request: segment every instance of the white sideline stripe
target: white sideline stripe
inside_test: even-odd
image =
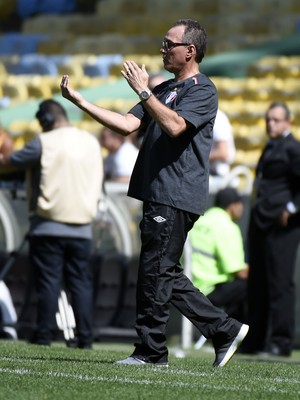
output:
[[[210,385],[199,383],[198,384],[178,382],[169,382],[153,380],[137,380],[126,378],[110,377],[95,376],[81,375],[58,372],[53,372],[43,373],[34,371],[27,369],[22,369],[0,368],[0,373],[5,373],[19,375],[46,376],[51,377],[62,378],[66,378],[85,381],[96,381],[101,382],[120,383],[124,384],[124,383],[144,385],[155,385],[185,387],[192,387],[199,388],[199,386],[204,389],[216,390],[223,391],[241,391],[240,385],[234,386],[224,386]],[[257,391],[261,392],[263,391],[268,393],[272,392],[274,393],[291,394],[291,390],[276,389],[274,386],[269,388],[260,389]],[[295,380],[283,379],[276,379],[276,377],[273,381],[281,383],[284,381],[290,382]],[[255,393],[256,391],[255,389],[243,388],[243,392]],[[299,383],[299,380],[295,381],[294,383]],[[159,371],[162,369],[158,367]]]
[[[161,374],[170,374],[182,376],[199,377],[208,377],[213,374],[209,372],[196,372],[173,368],[163,368],[154,366],[153,369]],[[277,377],[273,378],[269,378],[255,377],[255,381],[262,381],[274,383],[285,383],[300,384],[300,379],[294,378],[279,378]],[[9,356],[0,356],[0,361],[4,361],[17,362],[23,363],[25,360],[15,357]],[[28,358],[25,362],[30,362],[35,364],[39,362],[45,362],[45,360],[39,359],[32,359]],[[0,368],[0,373],[5,369]],[[100,377],[96,377],[97,380]]]
[[[170,369],[170,366],[169,369],[159,370],[160,373],[170,373],[170,372],[175,375],[186,376],[190,376],[201,377],[210,376],[213,374],[211,373],[197,372],[175,369]],[[277,377],[273,378],[269,378],[255,377],[255,381],[264,381],[268,382],[269,381],[273,383],[289,383],[300,384],[300,377],[299,379],[295,378],[279,378]]]
[[[196,372],[173,368],[167,368],[155,367],[157,368],[151,366],[153,370],[158,371],[160,375],[165,374],[171,374],[180,376],[201,377],[210,377],[214,371],[210,372]],[[300,384],[300,379],[294,378],[279,378],[277,377],[273,378],[255,377],[255,381],[262,381],[274,383],[285,383]],[[0,357],[0,361],[4,361],[17,362],[24,363],[24,360],[16,357],[11,357],[3,356],[5,357]],[[32,359],[28,358],[25,362],[31,362],[35,364],[39,362],[45,362],[45,360],[39,359]],[[0,368],[0,373],[5,369]],[[98,379],[101,377],[97,377],[94,379]],[[17,369],[12,371],[19,370]]]
[[[59,372],[53,372],[43,373],[30,370],[26,369],[20,369],[0,368],[0,373],[4,373],[21,375],[44,376],[62,378],[68,378],[77,380],[88,381],[93,381],[108,382],[115,383],[113,382],[122,383],[127,383],[145,385],[157,385],[168,386],[189,387],[193,386],[195,387],[199,387],[199,385],[187,383],[179,382],[168,382],[153,380],[136,380],[127,378],[123,378],[113,377],[112,378],[99,376],[93,376],[83,375],[71,374]],[[224,390],[224,388],[221,389]]]

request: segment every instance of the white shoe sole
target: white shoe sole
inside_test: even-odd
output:
[[[127,358],[122,360],[117,361],[113,364],[120,365],[128,365],[139,366],[150,365],[154,367],[168,367],[168,364],[166,363],[160,363],[156,364],[156,363],[145,362],[145,361],[135,357],[131,357],[131,356]]]
[[[120,365],[145,365],[146,363],[146,362],[140,359],[133,357],[128,357],[128,358],[121,360],[115,362],[115,364]]]
[[[247,334],[249,329],[249,326],[245,324],[244,323],[241,327],[239,332],[229,348],[223,359],[220,364],[216,365],[216,367],[224,367],[229,361],[232,357]]]

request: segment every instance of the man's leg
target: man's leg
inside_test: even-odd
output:
[[[205,337],[212,340],[214,346],[216,358],[213,365],[216,367],[221,367],[225,366],[234,354],[241,343],[244,339],[248,332],[249,327],[230,317],[221,309],[215,306],[209,301],[207,297],[202,294],[182,272],[177,274],[173,290],[172,303],[182,314],[192,322]]]
[[[214,306],[208,298],[196,288],[188,278],[184,274],[183,270],[179,267],[178,268],[177,274],[173,289],[172,304],[187,318],[188,318],[205,337],[213,340],[214,344],[228,340],[236,335],[241,327],[241,323],[231,318],[220,308]]]
[[[58,298],[60,289],[63,264],[63,249],[60,242],[57,238],[45,236],[32,236],[30,239],[30,260],[32,264],[37,295],[37,327],[32,342],[39,344],[49,345],[52,338],[52,330],[56,327],[55,316],[58,305]]]
[[[226,313],[240,321],[246,321],[247,317],[246,315],[247,285],[247,279],[236,279],[230,282],[227,282],[216,285],[215,289],[207,297],[215,306],[223,308],[226,312]]]
[[[275,352],[279,352],[279,355],[290,355],[293,348],[295,321],[295,291],[294,276],[296,256],[300,238],[300,226],[290,228],[282,228],[274,229],[267,239],[269,258],[270,262],[267,264],[268,270],[268,279],[270,310],[270,333],[269,344],[266,349]]]
[[[93,320],[93,290],[89,265],[91,241],[86,239],[79,239],[71,238],[69,239],[65,239],[66,243],[65,264],[65,282],[71,294],[71,300],[76,324],[76,328],[78,339],[78,347],[83,348],[90,348],[93,340],[92,326]]]
[[[147,358],[150,362],[157,363],[157,362],[164,363],[168,361],[168,353],[165,334],[166,330],[166,325],[169,319],[169,304],[172,294],[173,284],[175,277],[175,266],[181,255],[185,239],[178,237],[183,234],[177,231],[176,221],[177,217],[177,210],[171,207],[154,203],[145,203],[143,219],[140,225],[142,243],[137,288],[137,310],[136,329],[138,334],[141,339],[141,344],[137,344],[134,355],[141,355]],[[176,247],[176,255],[173,254]]]
[[[250,220],[250,224],[248,240],[249,260],[248,293],[248,316],[247,320],[250,327],[249,333],[242,347],[244,352],[249,353],[256,353],[264,350],[268,329],[268,309],[269,305],[268,298],[267,271],[266,265],[268,257],[266,251],[266,232],[261,231],[255,224],[253,220]]]

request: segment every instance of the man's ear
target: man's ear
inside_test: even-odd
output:
[[[196,54],[196,49],[194,45],[192,44],[190,45],[188,45],[187,48],[186,58],[190,59],[191,58],[194,56],[195,58]]]

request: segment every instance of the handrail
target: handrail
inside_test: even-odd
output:
[[[228,186],[238,186],[238,184],[234,181],[240,176],[244,176],[246,180],[246,184],[244,189],[243,190],[246,194],[250,194],[252,190],[253,182],[253,178],[251,172],[251,170],[246,166],[242,165],[238,165],[233,168],[232,169],[227,176],[225,176],[222,182],[222,188],[224,188]]]

